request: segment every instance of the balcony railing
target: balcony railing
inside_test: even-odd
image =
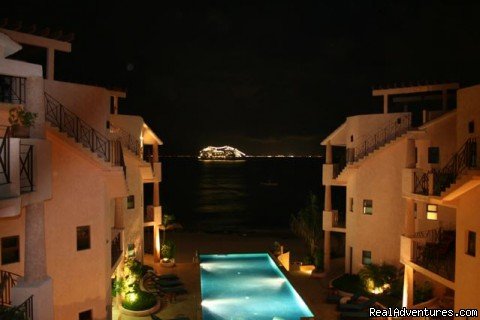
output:
[[[352,162],[358,161],[374,151],[406,133],[410,129],[411,125],[411,118],[410,114],[406,115],[402,115],[397,118],[386,126],[372,134],[368,135],[365,139],[362,140],[360,144],[356,145],[354,153],[347,154],[347,161]]]
[[[414,193],[424,195],[428,195],[429,193],[429,174],[427,173],[420,173],[414,172]]]
[[[412,261],[417,264],[449,280],[454,281],[455,269],[455,231],[441,231],[438,235],[437,241],[429,241],[433,239],[423,238],[413,238],[413,254]]]
[[[337,228],[345,228],[346,226],[346,216],[344,212],[334,211],[332,213],[332,227]]]
[[[129,133],[118,126],[114,125],[116,124],[111,123],[110,126],[110,130],[113,135],[121,142],[122,146],[126,148],[135,154],[139,156],[141,148],[140,145],[140,141],[134,137]]]
[[[30,296],[30,297],[26,299],[23,303],[17,306],[13,307],[8,307],[1,309],[0,310],[0,320],[15,319],[29,320],[33,320],[34,319],[33,312],[33,295]]]
[[[0,270],[0,306],[10,305],[12,304],[11,293],[11,289],[16,285],[18,280],[21,276],[7,271]]]
[[[34,150],[33,145],[25,144],[20,144],[20,187],[21,193],[31,192],[34,190],[33,169],[33,154]]]
[[[6,184],[10,183],[10,147],[11,127],[5,126],[0,126],[0,171],[0,185]]]
[[[4,75],[0,75],[0,102],[16,104],[25,104],[25,83],[26,79],[21,77],[16,77]]]
[[[121,230],[119,229],[113,229],[112,231],[111,252],[111,267],[114,267],[118,260],[121,256],[123,251],[122,248],[121,234]]]
[[[47,121],[51,123],[51,125],[58,128],[62,132],[66,133],[69,137],[74,138],[76,142],[81,144],[92,152],[96,154],[104,160],[116,166],[124,166],[122,151],[117,148],[121,148],[121,144],[114,141],[112,141],[94,129],[62,104],[47,93],[45,93],[46,105],[46,111],[45,116]]]

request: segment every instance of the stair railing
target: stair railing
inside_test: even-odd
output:
[[[477,167],[477,149],[476,138],[468,138],[462,146],[452,157],[442,169],[438,170],[432,170],[434,181],[434,194],[439,195],[455,182],[459,175],[461,175],[465,170]]]
[[[0,102],[10,103],[15,104],[21,104],[25,103],[25,88],[26,78],[21,77],[17,77],[5,75],[0,75]]]
[[[11,293],[11,289],[16,285],[18,280],[21,276],[17,274],[2,270],[0,270],[0,306],[9,306],[12,304]]]
[[[120,127],[115,125],[116,124],[111,123],[110,125],[111,129],[111,133],[117,137],[122,144],[122,146],[126,148],[135,154],[138,155],[140,154],[140,141],[132,136],[132,135]]]
[[[361,143],[355,146],[355,153],[354,157],[349,157],[350,159],[354,158],[354,162],[358,161],[374,151],[375,150],[385,145],[391,141],[399,137],[408,131],[411,127],[411,114],[405,114],[401,115],[384,127],[377,131],[369,135],[361,141]]]
[[[27,144],[20,144],[20,187],[21,193],[29,192],[33,192],[34,188],[33,172],[34,154],[34,146]]]
[[[7,126],[0,126],[0,132],[3,132],[0,142],[0,166],[1,172],[0,172],[3,177],[0,181],[0,185],[10,183],[10,147],[11,127]]]

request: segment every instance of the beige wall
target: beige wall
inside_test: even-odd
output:
[[[102,176],[102,170],[91,162],[84,159],[77,150],[62,142],[54,139],[52,143],[53,198],[46,202],[46,218],[45,225],[47,261],[47,270],[53,281],[54,290],[55,320],[76,319],[81,311],[92,309],[94,318],[105,318],[105,279],[110,277],[105,270],[109,267],[110,239],[110,233],[104,233],[108,230],[109,212],[105,198],[106,189]],[[76,246],[76,227],[85,225],[90,226],[91,242],[91,248],[87,250],[77,251]]]
[[[372,251],[372,259],[374,263],[387,263],[399,266],[400,242],[400,236],[403,226],[405,207],[401,192],[402,182],[402,170],[405,166],[406,156],[407,140],[404,139],[369,157],[356,171],[355,177],[349,180],[347,187],[347,222],[346,245],[346,270],[349,270],[349,248],[353,246],[352,272],[357,273],[362,267],[362,250]],[[373,215],[368,215],[363,214],[363,199],[373,199]],[[349,203],[349,197],[354,197],[354,212],[350,212]]]
[[[476,85],[471,87],[465,88],[457,91],[457,144],[458,148],[463,145],[467,138],[471,136],[480,137],[480,85]],[[475,134],[468,134],[468,123],[473,120],[475,124]],[[477,147],[477,151],[480,152],[480,148]]]
[[[480,283],[480,278],[479,274],[480,268],[480,217],[478,208],[480,196],[480,187],[476,187],[464,195],[459,199],[457,210],[456,257],[455,270],[455,309],[464,308],[480,308],[480,297],[479,293]],[[467,244],[467,231],[476,232],[476,256],[474,257],[466,254]]]
[[[110,100],[111,92],[104,88],[65,82],[49,80],[45,80],[45,91],[61,103],[67,108],[78,116],[84,121],[99,132],[107,136],[108,132],[106,125],[110,112]]]

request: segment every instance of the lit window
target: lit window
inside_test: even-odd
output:
[[[354,210],[354,206],[353,208],[354,202],[354,200],[352,196],[349,200],[350,200],[350,206],[349,204],[350,210],[350,212],[353,212]]]
[[[86,311],[80,312],[79,315],[79,320],[93,320],[92,314],[92,310],[88,310]]]
[[[19,262],[20,260],[19,240],[19,236],[11,236],[9,237],[5,237],[1,239],[1,261],[2,265]]]
[[[90,249],[90,227],[88,226],[79,226],[81,227],[77,227],[77,251],[86,250],[86,249]]]
[[[433,164],[438,164],[439,162],[439,147],[429,147],[428,150],[428,163]]]
[[[367,265],[368,265],[372,263],[371,255],[371,251],[362,251],[362,264]]]
[[[476,256],[476,232],[470,231],[468,231],[467,238],[467,254],[474,257]]]
[[[127,209],[133,209],[135,206],[135,196],[133,195],[129,195],[127,198]]]
[[[371,215],[373,212],[373,201],[368,199],[363,201],[363,213],[366,214]]]
[[[430,220],[437,220],[437,212],[438,208],[437,205],[431,204],[427,204],[427,219]]]

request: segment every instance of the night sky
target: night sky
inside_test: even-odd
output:
[[[0,16],[74,33],[72,54],[57,53],[56,79],[125,88],[129,97],[121,106],[121,113],[140,114],[164,141],[163,154],[196,154],[203,146],[230,144],[249,154],[318,154],[322,152],[318,143],[341,123],[347,115],[381,112],[381,102],[371,98],[371,85],[422,80],[437,81],[459,81],[463,85],[480,83],[480,2],[444,1],[328,1],[249,1],[245,0],[199,1],[157,1],[156,8],[141,1],[117,1],[114,6],[98,1],[93,2],[79,1],[77,5],[39,1],[34,5],[21,1],[1,1]]]

